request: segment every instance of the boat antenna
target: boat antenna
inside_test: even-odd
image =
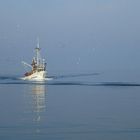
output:
[[[39,37],[38,39],[37,37],[37,47],[39,50],[40,46]]]

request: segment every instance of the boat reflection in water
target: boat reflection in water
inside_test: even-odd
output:
[[[31,89],[32,93],[32,103],[33,107],[32,105],[33,112],[35,116],[34,115],[33,121],[38,122],[40,122],[43,117],[44,117],[42,113],[45,113],[46,111],[46,93],[47,91],[45,85],[32,85]]]
[[[41,84],[33,83],[35,84],[30,84],[26,86],[25,85],[24,105],[25,103],[24,110],[24,115],[22,117],[22,122],[24,126],[26,125],[28,129],[28,133],[33,134],[38,134],[42,133],[43,129],[42,127],[45,123],[47,119],[46,113],[47,93],[46,85],[42,83]]]
[[[38,84],[34,83],[36,84],[31,84],[26,87],[24,99],[25,101],[25,112],[24,123],[40,125],[45,121],[46,117],[46,110],[47,90],[45,85],[41,84]]]
[[[34,111],[37,112],[41,112],[45,111],[46,106],[45,103],[45,96],[46,90],[45,85],[33,85],[31,91],[32,89],[33,103]]]

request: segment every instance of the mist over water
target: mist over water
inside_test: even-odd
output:
[[[108,0],[49,0],[23,0],[25,1],[14,0],[10,1],[6,0],[1,0],[0,5],[0,96],[0,140],[56,140],[140,140],[140,61],[140,43],[139,39],[140,35],[140,20],[139,16],[140,10],[140,0],[118,0],[114,1]],[[42,57],[47,61],[47,70],[48,74],[45,82],[26,81],[21,79],[26,71],[20,62],[24,61],[30,64],[33,57],[37,37],[39,37]]]

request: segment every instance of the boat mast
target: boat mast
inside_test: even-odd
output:
[[[37,45],[35,49],[36,53],[36,59],[35,57],[36,67],[37,65],[36,69],[40,71],[41,69],[41,71],[46,69],[46,65],[45,60],[41,58],[40,51],[41,49],[40,48],[39,39],[37,39]]]
[[[39,43],[39,39],[37,39],[37,47],[35,48],[36,52],[36,61],[38,67],[40,64],[41,59],[40,54],[40,48]]]

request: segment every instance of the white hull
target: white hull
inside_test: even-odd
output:
[[[45,81],[46,79],[46,71],[39,71],[41,72],[36,72],[28,76],[23,77],[20,79],[24,80],[37,81]]]

